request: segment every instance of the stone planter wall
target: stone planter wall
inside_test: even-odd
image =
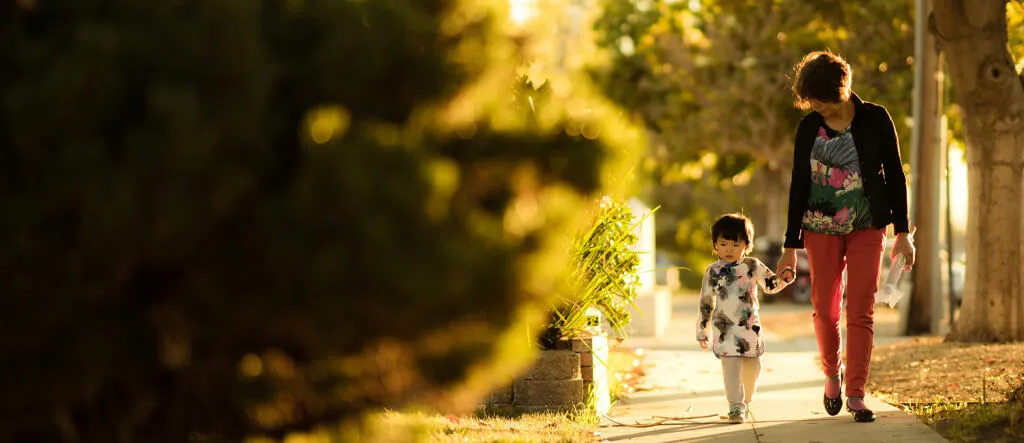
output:
[[[608,337],[603,335],[585,339],[578,339],[572,340],[573,351],[579,355],[581,360],[581,375],[584,382],[584,393],[592,392],[596,397],[594,406],[598,414],[604,414],[609,411],[611,405],[609,372],[607,366],[609,355]]]
[[[570,411],[582,408],[587,404],[587,396],[592,390],[597,396],[595,404],[598,413],[606,413],[610,407],[608,375],[606,367],[608,349],[605,335],[583,340],[577,339],[563,342],[559,349],[542,351],[534,365],[522,375],[490,394],[485,401],[484,407],[502,410],[516,410],[530,412]]]

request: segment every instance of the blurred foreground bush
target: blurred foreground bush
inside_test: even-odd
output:
[[[470,403],[494,381],[528,363],[529,332],[542,325],[550,299],[564,281],[566,234],[577,228],[583,207],[618,170],[609,166],[633,132],[613,119],[604,102],[561,89],[545,98],[516,83],[517,45],[500,31],[503,21],[490,2],[425,0],[356,1],[338,0],[245,0],[150,2],[99,0],[5,2],[0,8],[0,361],[0,441],[166,442],[237,441],[256,434],[277,439],[291,432],[352,420],[375,408],[413,404],[449,406]]]

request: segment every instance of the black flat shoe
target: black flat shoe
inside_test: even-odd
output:
[[[826,411],[830,416],[836,416],[842,410],[843,404],[842,393],[844,378],[844,369],[841,367],[839,376],[840,380],[840,394],[834,398],[829,398],[827,394],[823,395],[823,404]]]
[[[849,412],[853,414],[855,422],[867,423],[876,421],[876,416],[873,411],[869,409],[865,409],[857,410],[848,409]]]
[[[834,416],[838,414],[842,409],[843,404],[843,400],[841,395],[835,398],[830,398],[826,396],[828,395],[823,395],[823,401],[824,407],[826,411],[830,416]]]

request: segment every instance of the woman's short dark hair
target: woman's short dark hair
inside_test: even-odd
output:
[[[720,239],[745,242],[747,246],[745,253],[749,253],[752,249],[752,242],[754,235],[754,230],[752,222],[746,216],[737,213],[721,215],[714,223],[711,228],[713,245]]]
[[[844,102],[850,98],[852,81],[852,70],[849,64],[840,56],[829,51],[816,51],[808,54],[794,67],[795,75],[792,90],[796,97],[795,106],[803,110],[810,108],[809,100],[814,99],[822,102],[835,103]]]

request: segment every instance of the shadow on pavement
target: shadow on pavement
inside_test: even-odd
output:
[[[651,403],[667,402],[677,400],[690,400],[702,398],[721,398],[724,404],[724,392],[721,388],[713,390],[693,391],[678,391],[662,394],[652,394],[638,395],[620,400],[621,404],[629,406],[633,406]],[[765,384],[758,387],[757,392],[760,394],[777,391],[786,391],[794,389],[811,388],[821,387],[822,383],[820,380],[808,380],[795,382],[770,384]]]
[[[603,441],[614,442],[618,441],[657,442],[757,442],[756,429],[750,424],[736,425],[714,422],[698,422],[694,423],[666,424],[655,427],[648,430],[635,432],[624,435],[606,437]],[[735,430],[724,431],[727,426]]]
[[[626,430],[621,427],[603,428],[600,432],[606,436],[603,441],[628,441],[641,443],[684,442],[756,442],[760,443],[809,442],[848,443],[877,442],[924,443],[939,443],[947,441],[929,428],[904,414],[893,412],[888,413],[882,412],[875,423],[857,423],[846,413],[833,417],[824,416],[820,418],[796,419],[757,420],[756,416],[745,424],[733,425],[722,422],[708,421],[689,423],[669,423],[643,430],[635,429]]]

